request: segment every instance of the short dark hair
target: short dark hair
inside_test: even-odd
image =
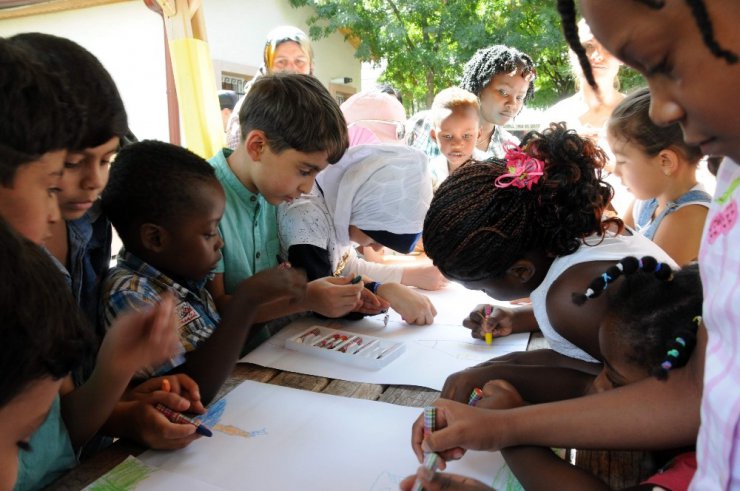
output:
[[[99,146],[114,137],[122,138],[128,131],[128,121],[124,105],[119,92],[111,76],[98,59],[82,46],[68,39],[42,33],[23,33],[10,38],[11,42],[28,48],[36,58],[56,79],[61,81],[68,94],[85,116],[85,124],[76,143],[69,146],[69,150],[79,150]]]
[[[0,284],[0,336],[2,340],[0,354],[0,408],[6,404],[36,380],[44,378],[60,379],[80,365],[85,358],[91,355],[94,346],[91,333],[61,273],[51,260],[49,254],[35,244],[16,233],[0,218],[0,269],[3,273],[3,280]]]
[[[103,210],[113,224],[127,247],[135,244],[138,227],[144,223],[170,224],[193,211],[198,205],[194,193],[195,186],[207,182],[218,182],[213,167],[201,157],[186,149],[172,144],[151,140],[145,140],[125,146],[119,153],[111,166],[108,183],[101,196]]]
[[[536,76],[536,71],[534,63],[531,57],[515,48],[502,45],[494,45],[486,48],[479,49],[465,65],[463,71],[463,75],[459,86],[479,96],[485,87],[489,84],[493,77],[501,73],[510,73],[517,72],[524,78],[529,80],[529,86],[524,99],[525,104],[534,97],[534,80]]]
[[[544,162],[543,175],[531,188],[495,186],[495,181],[509,172],[506,160],[468,161],[443,181],[433,198],[424,222],[423,240],[426,253],[445,276],[460,281],[476,281],[501,276],[511,265],[528,251],[539,249],[552,256],[564,256],[575,252],[581,245],[583,239],[594,234],[603,235],[612,224],[622,225],[618,219],[602,220],[604,210],[613,196],[613,189],[600,175],[607,156],[594,143],[559,124],[552,124],[542,132],[529,132],[521,142],[521,151]]]
[[[39,159],[44,153],[68,148],[77,139],[82,123],[82,115],[72,100],[68,100],[64,86],[57,83],[35,59],[33,53],[21,46],[17,46],[6,39],[0,38],[0,185],[11,186],[18,167]]]
[[[277,153],[290,149],[306,153],[327,151],[330,164],[337,162],[349,146],[347,124],[338,104],[319,80],[310,75],[296,74],[273,74],[259,77],[251,87],[239,112],[239,119],[243,140],[251,130],[262,130],[265,134],[270,148]]]
[[[656,156],[664,149],[671,148],[678,152],[688,161],[697,165],[702,156],[701,149],[697,146],[685,144],[680,124],[676,123],[666,126],[658,126],[650,119],[649,112],[651,97],[648,88],[639,88],[628,95],[615,107],[608,121],[608,130],[612,132],[617,136],[629,142],[635,142],[642,150],[646,154],[652,157]]]

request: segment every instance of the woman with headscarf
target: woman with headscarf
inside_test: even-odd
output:
[[[426,155],[404,146],[377,144],[356,146],[349,149],[341,160],[318,175],[313,192],[279,208],[278,216],[281,245],[291,264],[306,270],[309,280],[327,276],[348,276],[363,275],[366,288],[389,303],[410,324],[430,324],[437,312],[428,298],[403,284],[406,267],[368,262],[356,255],[355,246],[388,247],[404,254],[412,251],[421,234],[424,218],[432,197],[431,177],[428,171]]]
[[[293,26],[278,26],[268,33],[263,53],[263,63],[254,78],[245,85],[245,93],[236,104],[227,125],[226,133],[227,147],[233,150],[239,145],[241,138],[241,132],[239,122],[239,113],[244,100],[253,82],[261,76],[266,74],[283,73],[313,74],[314,68],[314,59],[313,48],[307,35],[301,30]]]

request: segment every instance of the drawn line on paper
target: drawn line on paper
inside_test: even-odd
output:
[[[217,425],[223,415],[228,401],[224,398],[216,402],[211,405],[208,409],[206,414],[198,418],[200,422],[204,424],[208,427],[213,427]]]
[[[261,428],[263,429],[252,431],[247,431],[232,425],[223,425],[219,424],[212,427],[213,430],[226,434],[230,436],[236,436],[244,438],[251,438],[259,436],[265,436],[268,434],[266,428]]]
[[[155,469],[152,468],[135,458],[129,457],[109,472],[87,488],[88,491],[131,491],[135,490],[139,483],[148,478]]]
[[[452,340],[416,340],[416,343],[425,348],[438,351],[458,360],[479,361],[487,361],[493,357],[491,347],[473,342],[468,342]]]
[[[369,491],[397,491],[402,480],[402,477],[400,476],[386,471],[381,473],[376,479]]]

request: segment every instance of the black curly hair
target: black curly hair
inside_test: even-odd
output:
[[[698,265],[694,263],[674,272],[651,257],[647,256],[642,258],[626,257],[606,272],[618,269],[623,277],[622,283],[614,290],[608,290],[609,307],[602,324],[613,326],[629,347],[628,360],[658,379],[665,380],[670,370],[683,366],[687,363],[696,344],[696,337],[701,318],[703,295]]]
[[[138,227],[146,222],[164,225],[171,225],[177,220],[191,212],[198,206],[194,193],[194,188],[205,181],[218,183],[213,167],[199,156],[184,148],[167,143],[151,140],[145,140],[125,146],[118,154],[110,169],[109,180],[101,196],[101,203],[104,212],[118,232],[126,248],[131,248],[138,238]]]
[[[586,78],[590,86],[597,90],[599,89],[593,75],[593,71],[585,49],[581,43],[578,34],[576,9],[574,0],[557,0],[557,8],[561,18],[561,23],[565,39],[569,46],[576,55]],[[724,59],[729,64],[738,63],[738,55],[721,47],[714,37],[714,29],[703,0],[684,0],[690,9],[706,46],[714,56]],[[665,0],[633,0],[656,10],[663,8]]]
[[[613,188],[601,178],[601,170],[606,158],[602,150],[589,140],[560,124],[552,124],[542,132],[531,132],[524,137],[520,148],[529,155],[544,161],[544,175],[532,188],[498,187],[494,184],[496,178],[507,173],[506,160],[468,161],[441,184],[433,199],[424,222],[423,239],[426,253],[445,276],[460,281],[476,281],[500,276],[518,259],[528,251],[540,249],[549,255],[560,256],[571,254],[581,246],[583,239],[595,234],[602,235],[611,224],[622,225],[619,219],[603,220],[603,212],[613,195]]]
[[[529,86],[524,100],[525,104],[534,97],[534,80],[536,76],[536,71],[534,63],[531,57],[515,48],[502,45],[494,45],[486,48],[479,49],[464,66],[462,79],[459,84],[460,87],[478,96],[489,83],[494,76],[500,73],[512,73],[516,71],[522,76],[529,79]]]

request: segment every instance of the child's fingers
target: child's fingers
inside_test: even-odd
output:
[[[200,401],[201,397],[198,384],[190,377],[185,374],[177,374],[173,377],[175,380],[179,387],[178,391],[180,394],[187,393],[191,401]],[[174,390],[174,384],[173,387]]]
[[[157,404],[163,404],[171,409],[179,412],[188,411],[192,403],[188,399],[177,393],[160,391],[156,391],[149,394],[145,401],[153,406]]]

